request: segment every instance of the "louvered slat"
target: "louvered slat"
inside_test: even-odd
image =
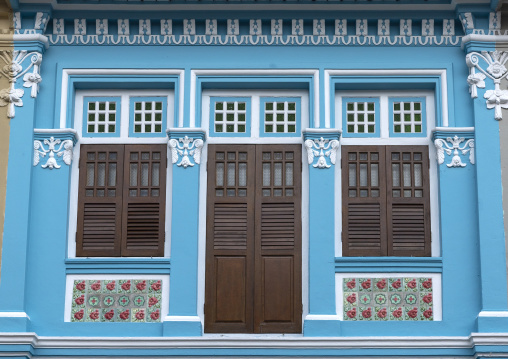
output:
[[[361,251],[365,250],[370,251],[380,251],[382,243],[381,222],[381,211],[380,204],[365,204],[349,204],[348,207],[348,218],[347,216],[348,226],[347,237],[349,238],[348,245],[348,249],[351,251],[357,250]]]
[[[157,203],[129,203],[128,206],[126,236],[126,249],[133,251],[142,250],[157,251],[159,244],[159,238],[164,235],[160,231],[160,205]]]
[[[261,207],[261,244],[262,250],[269,249],[294,249],[295,233],[294,208],[294,203],[263,203]]]
[[[398,251],[415,251],[420,252],[425,250],[426,242],[425,214],[424,212],[424,204],[393,204],[392,207],[392,221],[391,219],[393,250],[395,254]]]
[[[214,207],[214,233],[213,242],[215,250],[245,250],[247,246],[247,204],[243,203],[216,203]]]

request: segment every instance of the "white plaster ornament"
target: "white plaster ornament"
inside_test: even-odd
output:
[[[66,165],[70,165],[72,160],[73,150],[73,142],[70,140],[66,140],[62,141],[59,139],[54,140],[54,137],[50,137],[50,139],[45,139],[44,144],[48,146],[47,151],[40,140],[34,140],[34,155],[33,166],[37,166],[39,162],[41,157],[45,157],[48,153],[48,158],[45,164],[40,166],[43,168],[58,169],[61,167],[57,162],[55,156],[55,152],[58,157],[62,157],[63,161]],[[55,145],[60,145],[56,150]]]
[[[508,52],[502,51],[482,51],[481,53],[473,52],[466,56],[466,63],[470,70],[470,73],[467,79],[469,85],[472,98],[477,98],[477,88],[485,88],[486,85],[484,80],[488,77],[494,81],[494,89],[487,90],[484,95],[488,109],[495,108],[495,120],[502,120],[502,108],[508,109],[508,90],[500,90],[500,83],[502,79],[507,77],[508,73],[506,66],[508,59]],[[488,65],[485,70],[480,64],[480,59]],[[477,69],[481,72],[476,72]]]
[[[8,79],[11,85],[9,89],[4,89],[0,90],[0,107],[9,106],[7,116],[12,119],[15,115],[15,106],[19,107],[23,106],[22,98],[24,94],[24,89],[15,89],[15,84],[18,78],[23,77],[23,87],[27,88],[31,88],[31,97],[36,98],[39,90],[39,84],[42,80],[39,72],[39,68],[42,61],[42,54],[35,52],[30,52],[18,50],[1,50],[0,57],[5,64],[0,70],[0,76],[2,75]],[[23,71],[24,61],[30,57],[30,62]],[[32,72],[27,72],[32,69]]]
[[[168,144],[171,150],[172,154],[172,163],[185,168],[194,166],[194,164],[200,164],[201,155],[201,151],[204,144],[203,140],[199,139],[193,139],[186,136],[178,140],[174,139],[170,139]],[[195,163],[192,162],[189,156],[193,156],[192,157]],[[181,158],[180,162],[177,164],[180,156]]]
[[[463,137],[459,138],[456,134],[453,138],[447,137],[446,141],[443,139],[435,139],[434,143],[437,151],[437,159],[439,164],[443,164],[445,160],[445,153],[451,157],[453,151],[453,156],[450,163],[447,164],[447,167],[466,167],[466,163],[463,163],[459,155],[459,150],[465,156],[469,151],[469,160],[471,164],[475,164],[474,151],[474,139],[470,139],[465,142],[461,147],[460,144],[466,140]],[[451,143],[450,146],[447,142]]]
[[[339,140],[325,140],[322,136],[318,141],[317,139],[313,140],[309,139],[305,141],[305,146],[307,150],[308,160],[308,164],[312,164],[314,161],[314,157],[318,157],[317,163],[313,165],[314,168],[318,168],[323,169],[331,167],[327,162],[326,157],[329,157],[331,164],[335,164],[336,160],[336,152],[339,146]]]

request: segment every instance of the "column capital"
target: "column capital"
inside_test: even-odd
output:
[[[325,169],[329,168],[336,163],[336,154],[339,147],[339,142],[341,131],[334,129],[307,129],[303,132],[304,144],[307,151],[308,164],[313,166],[314,168]],[[329,163],[327,160],[329,157]]]
[[[463,156],[469,154],[469,162],[474,165],[475,163],[474,140],[474,127],[465,127],[461,128],[457,127],[438,127],[433,132],[433,139],[436,149],[438,165],[442,165],[445,161],[445,154],[452,157],[450,163],[445,165],[450,168],[462,167],[466,167],[467,163],[462,162],[460,154]]]
[[[192,167],[196,164],[200,165],[201,159],[201,153],[206,137],[206,135],[204,131],[200,129],[184,128],[167,129],[167,133],[169,140],[168,145],[171,150],[172,163],[179,167],[187,168],[188,167]]]

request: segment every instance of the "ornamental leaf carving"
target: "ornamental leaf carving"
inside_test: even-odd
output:
[[[455,167],[466,167],[466,163],[463,163],[459,155],[459,151],[464,155],[469,154],[469,160],[471,164],[475,164],[474,149],[474,139],[470,139],[465,142],[462,146],[460,144],[466,140],[462,137],[460,138],[456,135],[452,138],[447,136],[446,140],[438,138],[434,142],[437,152],[437,160],[439,164],[443,164],[445,161],[445,152],[448,156],[452,156],[451,162],[446,165],[448,168]]]
[[[62,166],[58,164],[55,157],[55,153],[58,157],[62,157],[63,162],[67,165],[71,164],[73,152],[73,142],[70,140],[66,140],[62,141],[59,139],[54,140],[54,137],[50,137],[50,139],[45,139],[44,144],[38,140],[34,140],[34,155],[33,166],[37,166],[41,158],[47,156],[48,154],[48,158],[45,164],[40,166],[41,168],[58,169]],[[48,146],[48,149],[45,149],[44,145]],[[60,145],[57,149],[56,145]]]
[[[178,140],[174,139],[169,139],[168,146],[170,147],[172,156],[172,163],[175,164],[176,163],[178,167],[184,167],[182,168],[192,167],[196,164],[200,164],[201,158],[201,151],[204,144],[203,140],[199,139],[193,139],[186,136]],[[191,160],[190,155],[194,161],[193,164]],[[182,159],[177,163],[180,158]]]
[[[339,140],[331,140],[325,139],[322,137],[319,139],[315,139],[313,140],[309,139],[304,142],[307,152],[308,164],[313,164],[315,156],[318,158],[317,162],[312,167],[317,168],[323,169],[328,168],[335,164],[336,160],[336,154],[339,147]],[[331,165],[327,163],[326,157],[329,157]]]

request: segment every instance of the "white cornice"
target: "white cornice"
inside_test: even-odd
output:
[[[12,38],[13,41],[18,42],[22,42],[37,41],[43,43],[46,49],[50,48],[49,47],[49,42],[47,37],[41,34],[14,34]]]

